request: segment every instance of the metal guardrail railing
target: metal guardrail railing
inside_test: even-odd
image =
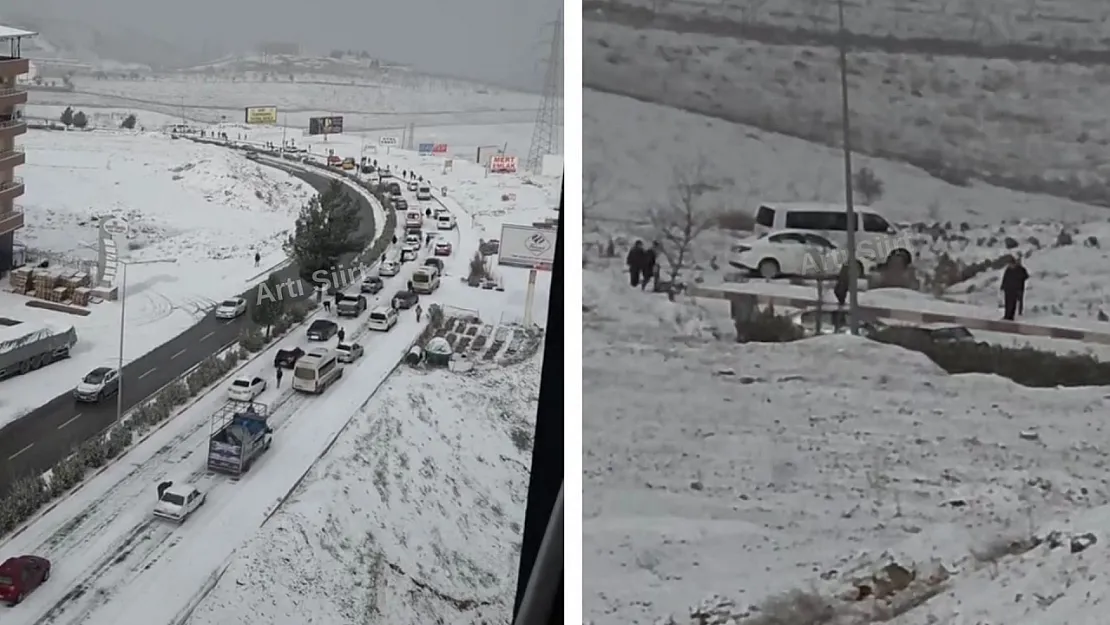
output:
[[[0,234],[5,234],[23,227],[24,223],[24,211],[22,205],[12,205],[12,211],[0,213]]]
[[[23,118],[16,118],[14,119],[4,120],[0,120],[0,129],[3,129],[22,125],[24,126],[27,124]]]
[[[23,178],[16,176],[18,177],[13,177],[9,180],[0,181],[0,190],[5,190],[19,186],[23,186]]]
[[[27,88],[23,86],[14,86],[11,87],[0,89],[0,98],[9,96],[14,95],[23,94],[28,92]]]

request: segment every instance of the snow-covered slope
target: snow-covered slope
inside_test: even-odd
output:
[[[539,355],[527,363],[468,376],[445,371],[421,372],[403,369],[389,379],[322,462],[318,463],[292,498],[241,550],[234,562],[188,622],[192,625],[327,623],[377,623],[393,625],[504,622],[511,613],[541,360]]]
[[[847,583],[848,574],[883,562],[885,550],[905,566],[923,566],[936,557],[956,571],[971,570],[977,553],[1010,536],[1026,536],[1052,518],[1110,502],[1110,493],[1104,483],[1105,453],[1095,442],[1106,437],[1102,389],[1030,390],[990,375],[949,376],[920,354],[851,337],[831,337],[788,344],[735,344],[714,340],[702,328],[716,318],[690,309],[675,310],[658,297],[624,287],[615,266],[598,273],[586,268],[584,300],[584,613],[596,625],[648,624],[671,612],[684,624],[690,608],[712,594],[730,598],[741,612],[776,592]],[[985,622],[973,619],[934,621],[965,624]]]

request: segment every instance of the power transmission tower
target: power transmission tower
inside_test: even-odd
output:
[[[562,102],[563,73],[562,63],[563,23],[561,10],[555,24],[548,57],[542,98],[536,117],[531,143],[525,165],[525,169],[539,173],[545,155],[562,153],[562,144],[563,109]]]

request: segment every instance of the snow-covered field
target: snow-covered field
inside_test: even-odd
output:
[[[954,600],[944,594],[893,622],[903,623],[1027,622],[1031,624],[1096,622],[1073,618],[1046,620],[1047,598],[1084,577],[1086,556],[1046,554],[1047,546],[993,566],[986,561],[1002,540],[1027,538],[1054,519],[1108,504],[1104,481],[1105,453],[1094,443],[1105,434],[1099,389],[1030,390],[988,375],[948,376],[920,354],[848,337],[829,337],[789,344],[731,344],[712,340],[704,311],[629,289],[615,268],[584,271],[584,616],[596,625],[648,623],[672,613],[678,623],[737,622],[770,594],[810,587],[833,594],[893,560],[924,578],[936,570],[935,558],[948,569]],[[691,608],[713,595],[731,600],[735,621],[686,618]],[[1071,605],[1097,602],[1082,589],[1066,591]],[[1098,532],[1103,526],[1087,521],[1076,527]]]
[[[1107,34],[1106,21],[1110,14],[1103,3],[1086,0],[1038,0],[1033,3],[1022,0],[952,0],[941,4],[920,0],[865,0],[845,5],[845,16],[848,27],[852,32],[882,37],[956,39],[991,44],[1022,42],[1043,46],[1054,44],[1071,48],[1101,48],[1101,42]],[[761,0],[757,2],[741,2],[733,0],[671,0],[663,3],[646,0],[603,0],[596,5],[628,6],[652,9],[665,16],[684,16],[730,20],[753,28],[763,25],[826,31],[835,26],[836,4],[793,0]],[[938,54],[944,47],[937,46]]]
[[[127,270],[125,362],[136,359],[197,322],[216,302],[243,291],[249,283],[286,259],[280,243],[300,208],[315,192],[310,185],[281,171],[251,162],[231,150],[178,141],[154,134],[83,132],[30,132],[23,141],[29,160],[20,170],[28,189],[21,201],[26,211],[27,227],[17,232],[17,242],[28,245],[30,258],[52,260],[53,267],[88,268],[95,259],[99,216],[118,216],[129,220],[133,235],[125,258],[135,261],[169,261],[134,265]],[[0,392],[0,426],[64,392],[93,367],[117,364],[120,304],[104,302],[90,306],[92,314],[82,317],[25,307],[27,298],[6,291],[0,291],[0,314],[15,319],[75,326],[79,339],[70,359],[0,384],[20,386],[19,398]],[[252,259],[256,250],[263,256],[257,267]]]
[[[56,563],[51,581],[5,615],[5,623],[52,623],[186,622],[191,615],[224,623],[241,617],[243,569],[251,568],[256,622],[260,610],[268,610],[273,623],[304,623],[304,611],[285,619],[283,611],[311,585],[324,597],[370,579],[342,579],[357,562],[368,575],[374,560],[357,561],[371,531],[380,546],[388,591],[380,589],[375,600],[385,622],[431,623],[438,614],[452,623],[479,613],[501,618],[510,604],[516,525],[523,518],[524,438],[538,383],[538,362],[477,374],[464,382],[439,374],[399,376],[380,404],[372,396],[417,335],[418,327],[411,312],[392,331],[384,335],[348,328],[348,339],[360,340],[368,352],[330,391],[318,398],[294,396],[284,389],[270,389],[261,399],[274,410],[275,447],[236,485],[204,473],[208,416],[222,402],[223,388],[214,391],[0,548],[2,553],[37,553]],[[489,324],[498,322],[523,303],[527,271],[503,272],[504,292],[475,290],[458,281],[478,245],[479,227],[493,227],[482,216],[470,217],[461,202],[444,203],[458,215],[459,228],[443,235],[455,246],[440,290],[422,302],[480,311]],[[312,519],[320,526],[316,538],[348,552],[327,563],[319,554],[299,555],[320,562],[336,586],[308,578],[305,563],[276,559],[274,570],[258,569],[260,549],[277,554],[264,538],[251,538],[267,522],[264,532],[306,520],[306,511],[325,502],[336,514]],[[180,527],[151,522],[148,510],[153,486],[165,478],[198,481],[208,492],[208,504]],[[246,365],[241,373],[271,377],[274,348],[308,344],[297,333]],[[285,498],[342,432],[344,436],[327,458],[286,512],[279,510]],[[387,432],[395,437],[387,448],[398,455],[387,460],[389,496],[378,495],[375,487],[387,484],[374,475]],[[388,282],[371,306],[393,294],[423,257]],[[372,502],[379,524],[371,529],[352,517]],[[549,280],[542,279],[536,302],[537,319],[545,319]],[[435,594],[440,591],[484,602],[476,611]],[[362,622],[337,604],[313,604],[332,615]],[[409,602],[416,582],[429,584],[425,602]],[[351,606],[366,608],[371,596],[349,596]],[[354,456],[375,466],[365,472],[351,465]],[[437,389],[425,395],[412,394],[414,383]],[[440,390],[464,387],[450,402]],[[415,409],[413,401],[424,401],[428,414]],[[354,534],[341,536],[335,532],[345,524]],[[439,482],[428,475],[432,465]]]
[[[1007,186],[1104,203],[1110,172],[1105,166],[1110,130],[1099,108],[1110,86],[1110,75],[1102,67],[863,52],[849,54],[849,83],[855,148],[862,152],[921,163],[948,180],[969,176],[999,181]],[[587,21],[584,26],[584,84],[829,144],[840,144],[839,74],[836,50],[816,47],[770,46],[734,38],[635,28],[615,24]]]

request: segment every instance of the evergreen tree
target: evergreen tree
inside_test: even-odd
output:
[[[67,127],[67,128],[73,124],[74,114],[74,110],[70,107],[66,107],[60,117],[61,123]]]
[[[265,282],[258,286],[254,305],[251,311],[251,318],[259,326],[265,328],[265,335],[268,341],[271,337],[273,325],[277,323],[285,311],[285,302],[277,280],[274,274],[270,274]]]
[[[135,128],[137,121],[137,117],[133,114],[129,114],[121,123],[120,127],[123,129],[133,130]]]
[[[88,120],[86,115],[82,111],[78,111],[77,113],[73,115],[72,121],[72,125],[78,129],[82,129],[86,128],[88,124]]]
[[[342,255],[360,251],[365,243],[358,234],[361,219],[357,205],[346,192],[341,182],[334,180],[326,190],[303,207],[296,221],[293,234],[289,236],[284,246],[285,253],[298,263],[301,278],[313,285],[313,273],[321,270],[330,272],[337,268]]]

